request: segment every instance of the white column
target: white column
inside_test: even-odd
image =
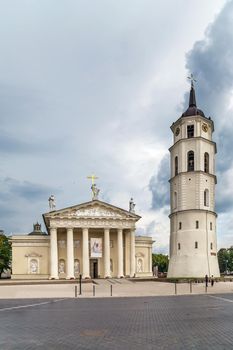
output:
[[[67,228],[67,274],[66,279],[74,279],[74,253],[73,236],[73,228]]]
[[[133,229],[131,229],[130,234],[130,277],[134,277],[135,275],[135,230]]]
[[[123,231],[122,229],[118,229],[117,236],[118,234],[117,238],[118,254],[118,278],[123,277]]]
[[[82,272],[83,278],[90,278],[89,260],[89,241],[88,228],[83,228],[82,231],[82,266],[83,274]]]
[[[149,260],[150,258],[149,263],[149,272],[152,272],[152,248],[149,248]]]
[[[110,230],[106,228],[104,230],[104,277],[106,278],[111,276],[110,267]]]
[[[58,255],[57,238],[57,229],[55,228],[50,228],[50,279],[58,279]]]

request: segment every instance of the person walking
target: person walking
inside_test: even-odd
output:
[[[211,279],[211,285],[213,288],[214,284],[214,278],[212,274]]]
[[[206,273],[205,278],[205,282],[207,288],[208,286],[208,275]]]

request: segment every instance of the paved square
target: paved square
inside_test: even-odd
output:
[[[207,295],[124,298],[60,299],[22,299],[0,300],[0,348],[5,350],[12,349],[22,350],[34,349],[148,349],[233,349],[233,294],[224,294],[215,296]]]

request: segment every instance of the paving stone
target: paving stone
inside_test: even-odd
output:
[[[218,294],[218,298],[204,295],[186,296],[143,297],[133,298],[64,299],[55,302],[51,299],[24,299],[0,300],[0,349],[6,350],[57,349],[98,349],[104,350],[119,349],[144,349],[148,350],[161,349],[184,350],[191,349],[233,349],[233,299],[233,294]],[[32,305],[39,304],[35,306],[31,306],[17,309],[12,307]]]

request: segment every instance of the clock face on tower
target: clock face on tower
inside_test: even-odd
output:
[[[177,126],[175,133],[176,136],[178,136],[180,132],[180,128],[178,127]]]
[[[205,132],[209,131],[208,130],[208,125],[205,123],[203,123],[202,126],[202,130]]]

